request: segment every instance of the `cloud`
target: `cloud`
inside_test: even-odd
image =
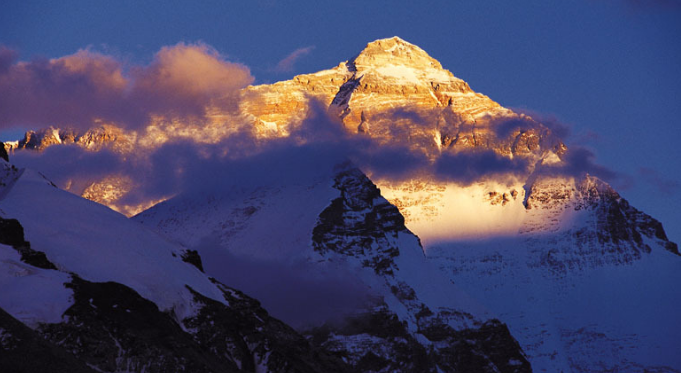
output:
[[[91,184],[93,180],[98,180],[110,175],[121,172],[129,167],[121,156],[107,149],[103,149],[97,152],[88,151],[79,146],[71,144],[67,145],[49,147],[42,152],[26,151],[17,152],[12,155],[10,161],[17,166],[29,168],[40,172],[62,189],[66,189],[75,194],[81,194],[87,186]]]
[[[499,155],[491,150],[485,150],[481,151],[462,151],[454,153],[444,153],[435,161],[434,168],[435,175],[440,179],[457,182],[466,185],[492,177],[497,178],[509,175],[524,174],[528,173],[530,164],[528,160],[523,158],[517,157],[513,159]]]
[[[248,68],[242,65],[224,61],[218,52],[210,46],[201,43],[191,45],[180,43],[171,47],[164,47],[156,54],[152,63],[147,66],[133,68],[132,73],[133,86],[131,97],[136,104],[141,106],[142,110],[157,113],[171,112],[181,115],[202,115],[205,107],[209,105],[219,104],[223,107],[231,102],[235,102],[235,95],[239,90],[253,81]]]
[[[133,180],[134,188],[117,203],[121,205],[133,206],[185,192],[200,193],[224,190],[237,184],[246,187],[309,181],[324,175],[331,179],[334,165],[349,161],[377,180],[386,180],[396,182],[423,177],[465,185],[492,178],[499,180],[520,179],[528,177],[533,168],[529,157],[500,155],[489,149],[454,148],[425,152],[414,142],[433,141],[429,131],[438,129],[432,123],[440,114],[434,111],[422,111],[400,108],[380,115],[380,120],[387,125],[393,122],[395,128],[389,129],[389,142],[366,135],[351,134],[337,117],[328,114],[326,105],[311,98],[307,115],[303,122],[291,124],[290,137],[267,139],[258,138],[250,127],[244,125],[238,132],[213,144],[199,144],[190,139],[172,140],[155,149],[138,148],[132,153],[121,155],[105,152],[106,158],[98,159],[96,154],[78,153],[72,149],[73,154],[59,154],[51,147],[42,155],[25,156],[22,151],[16,153],[16,165],[33,167],[49,175],[55,174],[57,184],[63,187],[69,183],[71,192],[78,193],[88,181],[92,183],[111,175]],[[596,163],[594,152],[578,146],[571,146],[558,165],[539,165],[536,171],[547,175],[580,177],[587,173],[600,177],[607,181],[624,180],[622,175]],[[140,79],[163,80],[157,77],[165,68],[182,70],[184,66],[175,67],[174,60],[185,61],[185,53],[198,53],[203,59],[206,54],[196,50],[189,52],[183,46],[170,55],[160,52],[158,59],[147,67],[148,76]],[[492,124],[497,137],[508,136],[518,129],[546,132],[551,131],[530,117],[522,116]],[[557,120],[551,127],[562,133],[567,132]],[[115,79],[106,74],[101,80],[117,83]],[[211,82],[207,81],[209,87],[199,92],[212,91]],[[214,62],[208,52],[209,66]],[[107,164],[106,168],[95,166],[100,163]],[[542,144],[544,150],[553,143]],[[400,124],[413,121],[414,125]],[[230,95],[229,90],[220,93]]]
[[[51,60],[40,59],[29,62],[17,62],[4,69],[4,73],[0,74],[0,127],[22,126],[44,126],[50,124],[92,125],[93,119],[113,115],[123,108],[121,104],[127,84],[127,80],[123,77],[121,64],[111,57],[86,50],[81,50],[75,54],[57,59]]]
[[[203,116],[205,107],[212,105],[227,107],[236,100],[236,94],[239,89],[253,81],[248,68],[242,65],[228,62],[214,49],[202,43],[192,44],[180,43],[174,46],[162,48],[148,66],[128,66],[114,57],[86,49],[71,55],[55,59],[38,59],[26,62],[16,62],[16,54],[6,48],[0,49],[0,128],[19,126],[40,127],[53,126],[88,129],[98,120],[129,128],[138,128],[147,124],[150,115],[175,116]]]
[[[575,146],[570,147],[562,157],[562,162],[556,164],[540,165],[538,171],[539,174],[555,176],[566,176],[578,178],[582,177],[587,174],[597,177],[608,182],[613,182],[626,179],[626,176],[615,171],[609,168],[595,162],[596,157],[593,151],[585,147]]]
[[[301,48],[297,49],[280,61],[277,64],[274,69],[275,72],[293,72],[296,62],[301,58],[309,54],[315,47],[313,46],[308,46]]]
[[[5,74],[14,63],[18,56],[17,52],[8,48],[4,46],[0,45],[0,74]]]
[[[259,300],[272,315],[297,328],[303,328],[320,325],[326,322],[340,321],[343,317],[367,306],[372,298],[368,288],[348,269],[343,269],[328,263],[310,263],[302,261],[289,262],[270,260],[260,260],[247,257],[236,256],[220,246],[217,238],[206,237],[195,248],[201,255],[205,270],[221,282],[238,289]]]
[[[554,138],[566,141],[572,134],[572,127],[558,120],[554,115],[545,114],[530,110],[513,108],[513,111],[521,115],[511,118],[500,118],[494,121],[493,128],[498,138],[503,139],[511,135],[514,131],[523,130],[534,130],[539,132],[550,131]]]
[[[587,174],[598,177],[610,183],[618,182],[618,187],[625,188],[632,184],[632,179],[627,175],[623,174],[596,162],[596,156],[594,152],[581,144],[598,141],[601,137],[596,133],[588,129],[574,135],[572,127],[560,121],[554,116],[523,109],[514,109],[520,116],[509,119],[503,118],[498,119],[492,127],[498,138],[507,138],[517,131],[524,131],[531,130],[543,135],[544,139],[543,148],[553,148],[560,143],[568,143],[566,152],[560,156],[562,162],[555,164],[543,164],[537,165],[537,173],[542,175],[563,176],[579,178]]]

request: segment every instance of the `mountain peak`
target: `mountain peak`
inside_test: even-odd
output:
[[[431,68],[442,69],[442,65],[436,60],[431,57],[422,49],[396,36],[391,38],[379,39],[371,42],[355,57],[348,61],[359,71],[373,67],[379,67],[389,65],[396,65],[425,68]]]

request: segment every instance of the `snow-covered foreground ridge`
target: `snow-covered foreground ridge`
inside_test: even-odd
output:
[[[20,170],[0,160],[0,323],[0,371],[106,372],[254,372],[315,371],[348,372],[346,366],[336,357],[312,345],[287,325],[273,318],[253,299],[212,279],[202,272],[199,256],[105,207],[59,189],[41,175],[31,170]]]

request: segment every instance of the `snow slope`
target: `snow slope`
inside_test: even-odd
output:
[[[70,276],[66,273],[36,268],[20,261],[20,255],[11,247],[0,244],[0,307],[28,326],[35,327],[40,322],[54,323],[60,321],[65,310],[72,305],[72,291],[64,287],[64,283],[70,282]]]
[[[11,185],[0,202],[0,210],[4,219],[16,219],[23,225],[26,239],[34,250],[44,252],[60,271],[76,273],[84,279],[96,282],[114,281],[129,286],[145,298],[154,301],[161,310],[173,312],[181,320],[193,314],[192,295],[184,285],[188,285],[202,294],[219,302],[225,302],[221,292],[197,269],[184,263],[181,258],[182,248],[106,207],[71,194],[55,187],[41,175],[30,170],[25,170],[16,182]]]
[[[56,350],[65,349],[79,361],[100,371],[163,373],[169,371],[227,373],[238,371],[259,371],[273,373],[299,371],[347,372],[348,368],[340,359],[313,345],[289,326],[271,317],[258,301],[209,277],[200,270],[201,262],[197,255],[108,208],[58,189],[41,175],[30,170],[18,170],[0,160],[5,177],[0,180],[0,291],[0,307],[12,316],[0,320],[0,331],[15,319],[30,327]],[[10,355],[13,363],[21,367],[21,356]],[[7,368],[0,357],[0,371]]]
[[[539,245],[552,246],[551,238],[530,244],[523,239],[505,239],[437,244],[429,248],[429,257],[447,271],[455,283],[467,289],[481,302],[498,313],[500,319],[505,320],[527,354],[535,372],[595,372],[624,371],[628,372],[659,371],[681,371],[681,361],[678,352],[678,344],[681,328],[676,319],[681,300],[677,285],[681,279],[681,260],[675,255],[658,247],[649,255],[633,263],[621,265],[607,265],[562,273],[557,273],[546,267],[529,265],[537,258],[531,246]]]
[[[677,372],[681,370],[681,361],[677,349],[681,326],[676,320],[681,300],[677,285],[681,279],[681,259],[675,245],[667,240],[660,223],[633,208],[606,184],[594,178],[588,177],[581,181],[549,178],[538,181],[528,189],[527,209],[522,211],[511,224],[517,224],[518,230],[513,234],[496,234],[494,230],[473,237],[427,240],[426,250],[430,260],[448,273],[452,281],[465,288],[487,307],[498,313],[500,319],[505,320],[527,354],[536,372],[610,372],[615,371],[638,372]],[[489,199],[479,198],[479,209],[460,210],[446,205],[447,214],[431,216],[436,225],[446,225],[446,216],[460,211],[463,217],[489,208]],[[493,206],[499,210],[509,209],[509,214],[516,214],[513,200],[506,204]],[[458,229],[459,225],[451,224],[451,229]]]

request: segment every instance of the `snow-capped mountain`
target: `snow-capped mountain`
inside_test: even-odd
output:
[[[250,269],[254,262],[273,261],[290,268],[303,268],[314,281],[322,271],[353,279],[353,290],[367,296],[342,314],[342,322],[308,325],[305,334],[315,347],[331,352],[358,371],[459,371],[463,370],[522,371],[532,370],[551,372],[681,372],[681,363],[674,349],[681,330],[673,320],[681,299],[674,286],[679,279],[681,260],[676,244],[668,241],[661,223],[633,207],[606,183],[573,164],[574,156],[552,129],[527,115],[510,111],[471,88],[420,48],[397,37],[370,42],[358,55],[328,70],[297,76],[285,82],[243,88],[237,109],[208,108],[205,123],[184,123],[174,118],[154,118],[146,129],[125,133],[107,124],[104,136],[70,136],[68,131],[52,129],[29,134],[10,148],[42,149],[71,142],[98,152],[106,144],[125,157],[148,153],[179,139],[201,145],[224,146],[219,153],[230,161],[243,161],[238,157],[257,156],[226,174],[215,168],[189,173],[210,186],[191,187],[133,218],[185,247],[172,246],[177,257],[198,251],[208,274],[227,283],[235,261]],[[344,158],[305,153],[292,161],[281,151],[282,141],[295,149],[314,149],[316,139],[300,137],[320,103],[328,115],[342,124],[341,140],[427,159],[418,169],[394,177],[395,169],[383,170],[384,162],[358,164],[361,170],[343,163]],[[134,175],[114,174],[93,181],[81,194],[131,215],[157,200],[126,207],[120,201],[140,184]],[[194,295],[183,292],[181,297],[165,299],[165,310],[183,306]],[[221,303],[214,284],[199,293]],[[232,150],[246,139],[250,147],[241,154]],[[119,280],[144,296],[141,284]],[[49,250],[41,249],[58,269]],[[15,171],[7,170],[7,180],[13,180]],[[324,126],[334,121],[319,121],[314,124]]]
[[[510,158],[525,159],[529,167],[514,178],[480,180],[471,184],[444,180],[429,174],[405,181],[375,180],[386,199],[398,206],[406,221],[406,227],[421,238],[429,262],[445,271],[456,284],[472,292],[479,301],[508,321],[536,370],[545,371],[678,370],[681,365],[675,358],[673,338],[679,331],[669,327],[671,313],[680,303],[673,286],[680,262],[676,245],[669,242],[660,223],[629,205],[611,187],[591,175],[553,175],[546,167],[563,164],[568,149],[545,127],[530,118],[510,112],[446,74],[435,75],[430,69],[441,68],[420,49],[395,38],[371,43],[356,58],[324,72],[296,77],[291,81],[249,88],[250,97],[264,96],[263,101],[245,101],[244,108],[260,120],[260,133],[287,134],[288,126],[304,116],[304,101],[316,97],[329,105],[330,112],[338,114],[348,130],[361,132],[386,144],[408,140],[411,145],[432,155],[480,147]],[[638,312],[617,312],[618,307],[631,308],[652,294],[659,294],[645,307],[648,314],[666,316],[667,322],[644,322]],[[243,238],[231,230],[226,246],[231,250],[257,238],[258,234]],[[447,75],[447,100],[433,99],[437,80]],[[231,217],[229,226],[248,231],[238,217]],[[152,213],[167,208],[160,205],[139,217],[146,221]],[[170,234],[183,231],[180,226],[159,227]],[[276,234],[270,234],[265,248],[280,240]],[[611,273],[626,287],[605,279]],[[186,213],[177,211],[166,216],[180,216]],[[204,221],[220,221],[216,216]],[[329,88],[331,82],[342,88]],[[616,314],[613,318],[603,309]]]

